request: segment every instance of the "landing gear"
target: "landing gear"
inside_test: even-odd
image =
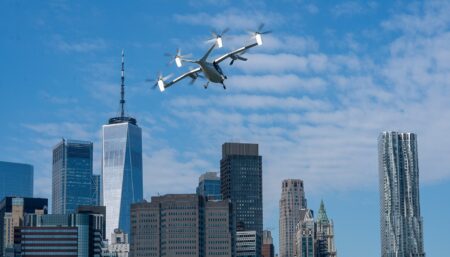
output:
[[[204,89],[208,89],[207,88],[209,84],[209,81],[204,85]]]
[[[226,87],[224,83],[222,83],[224,91],[225,89],[226,91]]]

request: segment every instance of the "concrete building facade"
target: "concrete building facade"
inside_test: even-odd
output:
[[[222,257],[234,256],[234,221],[231,214],[231,205],[229,201],[206,200],[205,198],[196,194],[171,194],[167,195],[152,197],[150,202],[144,202],[133,204],[131,208],[131,231],[130,256],[158,256],[209,257],[215,256]]]
[[[279,204],[279,237],[280,257],[294,257],[295,247],[295,241],[296,227],[300,220],[300,211],[302,208],[306,208],[306,202],[303,181],[299,179],[287,179],[282,181],[282,189],[281,198]]]

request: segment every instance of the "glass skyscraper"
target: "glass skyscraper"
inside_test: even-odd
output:
[[[206,197],[211,200],[213,199],[218,200],[222,199],[221,192],[221,184],[220,179],[217,174],[217,172],[207,172],[203,174],[202,174],[199,179],[199,184],[196,190],[197,194]]]
[[[237,231],[256,231],[256,256],[261,256],[263,223],[262,200],[262,158],[258,153],[258,144],[232,143],[224,143],[222,146],[222,158],[220,163],[221,190],[223,199],[227,199],[231,200],[233,207],[233,216],[235,214]]]
[[[28,164],[17,163],[0,161],[0,201],[7,196],[33,197],[33,166]]]
[[[419,188],[419,173],[417,143],[417,136],[413,133],[383,132],[379,138],[379,168],[381,239],[381,247],[382,257],[425,257],[423,242],[423,220],[420,213]]]
[[[106,207],[106,234],[108,239],[115,229],[118,228],[128,234],[130,233],[130,204],[143,201],[143,178],[142,155],[142,135],[141,128],[137,126],[137,122],[135,118],[125,116],[124,111],[124,71],[123,52],[122,55],[122,70],[121,101],[120,99],[121,111],[120,116],[109,119],[108,125],[103,125],[102,183],[103,197],[103,203]]]
[[[65,214],[74,213],[79,205],[91,205],[93,201],[92,196],[93,142],[62,139],[62,141],[55,146],[53,150],[52,195],[52,214]]]

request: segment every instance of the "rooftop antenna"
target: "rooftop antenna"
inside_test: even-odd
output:
[[[124,113],[125,102],[124,95],[125,94],[124,87],[125,89],[124,81],[125,77],[124,76],[124,51],[122,48],[122,55],[121,72],[121,98],[120,102],[121,108],[121,116],[119,117],[123,118],[125,114]]]

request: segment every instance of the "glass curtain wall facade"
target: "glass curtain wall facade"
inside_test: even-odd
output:
[[[65,214],[74,213],[79,205],[92,205],[92,197],[91,193],[92,189],[93,151],[93,143],[85,141],[71,140],[62,139],[62,141],[54,147],[53,152],[52,190],[52,214]]]
[[[196,190],[197,194],[208,198],[209,199],[214,199],[219,200],[222,198],[221,191],[221,184],[220,179],[217,174],[217,172],[207,172],[203,174],[202,174],[199,179],[199,184]]]
[[[420,213],[419,188],[419,173],[417,143],[417,136],[413,133],[383,132],[379,137],[379,152],[380,206],[381,236],[381,247],[382,257],[425,257],[423,242],[423,220]]]
[[[258,152],[258,144],[230,143],[226,143],[222,145],[222,159],[220,163],[221,190],[223,199],[229,199],[233,206],[233,214],[235,214],[237,230],[242,231],[256,231],[256,256],[261,256],[263,223],[262,200],[262,158]]]
[[[103,203],[106,207],[106,234],[108,238],[117,227],[129,235],[130,232],[130,204],[142,201],[143,197],[142,151],[142,135],[141,128],[138,127],[135,119],[126,117],[111,118],[108,124],[103,126],[103,155],[102,166],[103,198]]]
[[[0,201],[5,197],[10,196],[33,197],[33,166],[28,164],[17,163],[0,161]]]

